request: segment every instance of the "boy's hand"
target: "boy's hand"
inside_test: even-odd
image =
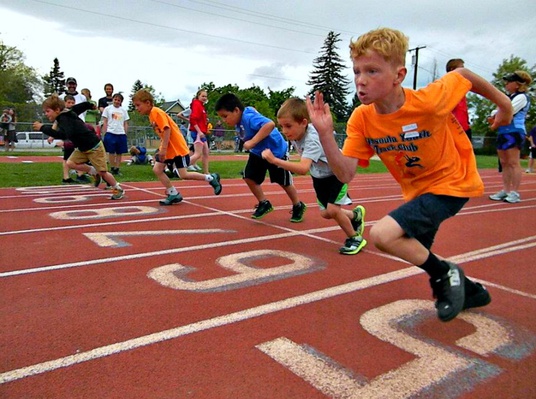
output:
[[[246,150],[250,150],[254,147],[253,146],[250,141],[250,140],[246,141],[245,141],[243,145],[243,149]]]
[[[273,163],[273,161],[275,157],[270,149],[264,149],[261,154],[262,158],[269,162],[269,163]]]
[[[306,99],[306,103],[308,112],[312,123],[319,134],[326,134],[328,131],[330,135],[334,131],[332,118],[329,105],[323,102],[323,94],[316,90],[314,102],[310,99],[309,95]]]
[[[33,124],[33,130],[35,131],[39,131],[40,129],[43,125],[41,122],[35,121]]]

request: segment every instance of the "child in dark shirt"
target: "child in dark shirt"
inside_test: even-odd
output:
[[[43,102],[43,109],[48,121],[53,122],[53,126],[45,125],[40,122],[35,121],[32,128],[36,131],[40,131],[47,135],[58,139],[69,140],[76,146],[74,151],[67,161],[67,166],[71,169],[88,173],[95,178],[95,185],[97,188],[103,178],[113,189],[113,193],[111,199],[116,200],[122,199],[124,195],[124,191],[115,179],[112,174],[107,171],[106,155],[103,143],[97,136],[77,115],[85,109],[90,109],[95,106],[90,103],[86,102],[75,105],[71,110],[65,108],[65,102],[56,95],[52,95]],[[86,164],[87,161],[91,162],[91,166]]]

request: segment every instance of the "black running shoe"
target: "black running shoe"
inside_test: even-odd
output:
[[[481,284],[474,282],[477,288],[477,292],[469,296],[465,296],[465,301],[463,309],[467,309],[486,306],[491,302],[491,297],[487,289]]]
[[[430,283],[433,291],[433,295],[436,300],[435,306],[437,310],[438,318],[444,322],[449,321],[456,317],[464,307],[465,297],[465,286],[464,282],[465,276],[463,270],[453,262],[442,261],[448,265],[450,269],[448,273],[444,275],[439,279],[435,280],[430,279]]]
[[[268,200],[263,200],[254,208],[256,208],[254,213],[252,214],[252,218],[255,219],[260,219],[270,212],[274,210],[271,204]]]
[[[300,201],[297,205],[293,205],[293,207],[291,213],[292,215],[290,221],[294,223],[298,223],[303,221],[303,216],[307,208],[306,204]]]
[[[213,187],[215,196],[220,194],[222,190],[222,186],[220,182],[220,178],[219,174],[215,173],[210,174],[213,178],[214,179],[210,181],[210,185]]]

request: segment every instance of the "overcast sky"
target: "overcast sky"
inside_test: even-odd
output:
[[[281,90],[294,86],[296,95],[305,95],[313,61],[318,56],[329,30],[340,34],[339,53],[346,64],[348,77],[352,79],[348,50],[350,39],[377,27],[392,27],[402,31],[410,38],[410,48],[425,47],[419,50],[418,87],[432,81],[434,67],[440,77],[449,58],[464,58],[466,66],[489,80],[503,60],[514,55],[526,60],[530,67],[536,64],[536,0],[469,0],[465,1],[383,0],[369,1],[347,0],[309,0],[305,1],[257,0],[214,1],[208,0],[94,0],[83,2],[56,0],[0,0],[0,38],[6,45],[16,47],[25,54],[26,64],[42,75],[50,73],[54,58],[58,58],[65,77],[74,76],[78,82],[78,89],[89,88],[95,100],[104,95],[103,86],[109,81],[120,91],[130,94],[134,82],[138,79],[150,85],[168,101],[179,99],[187,106],[201,83],[212,82],[217,86],[236,83],[241,89],[256,85],[264,89]],[[409,55],[407,60],[408,74],[404,86],[413,86],[414,72]]]

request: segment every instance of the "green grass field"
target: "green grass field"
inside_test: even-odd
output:
[[[51,163],[4,163],[0,161],[0,187],[17,187],[44,186],[61,184],[62,172],[61,162]],[[121,169],[122,176],[117,177],[119,182],[157,181],[150,166],[128,166],[124,165]],[[242,159],[238,159],[235,161],[211,161],[210,166],[210,171],[219,173],[222,179],[235,178],[240,178],[240,173],[245,165],[246,161]],[[54,151],[47,152],[39,151],[20,151],[7,153],[0,152],[0,158],[9,155],[22,156],[59,156],[62,152]],[[479,169],[497,168],[497,156],[477,156],[477,164]],[[383,164],[378,161],[372,161],[369,168],[364,169],[360,168],[358,173],[382,173],[387,171]],[[522,167],[527,168],[527,160],[522,160]]]

